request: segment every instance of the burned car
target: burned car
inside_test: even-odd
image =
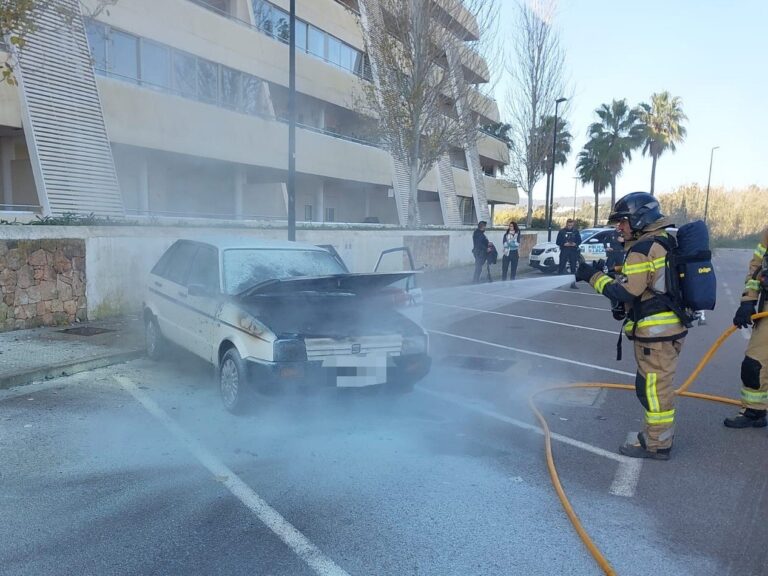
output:
[[[232,412],[243,412],[255,392],[268,393],[301,389],[354,388],[373,386],[397,393],[409,391],[429,370],[428,335],[412,317],[421,304],[418,291],[414,290],[413,271],[350,274],[340,257],[325,248],[301,243],[219,238],[203,240],[178,240],[163,255],[151,271],[143,307],[147,352],[151,359],[162,359],[169,343],[190,351],[216,367],[220,392],[225,407]]]

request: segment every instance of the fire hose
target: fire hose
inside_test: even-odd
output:
[[[592,539],[584,527],[569,500],[563,488],[553,457],[551,441],[551,432],[546,420],[535,404],[535,398],[541,394],[557,390],[595,388],[636,391],[634,385],[607,383],[581,383],[551,387],[536,392],[529,397],[529,404],[544,432],[547,465],[553,486],[562,505],[569,519],[581,540],[605,574],[611,576],[616,575],[616,571]],[[731,326],[724,331],[698,363],[694,370],[685,381],[674,393],[679,396],[698,399],[732,405],[741,406],[741,401],[733,399],[714,395],[687,391],[688,389],[711,360],[723,344],[736,330],[736,326]],[[753,321],[763,318],[768,317],[768,312],[762,312],[751,316]]]

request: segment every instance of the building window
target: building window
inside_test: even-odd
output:
[[[107,70],[106,50],[107,40],[107,32],[106,27],[95,21],[88,21],[86,24],[86,30],[93,63],[95,70],[102,72]]]
[[[307,50],[307,36],[308,28],[306,23],[297,19],[296,24],[296,45],[299,50],[306,52]]]
[[[185,53],[173,51],[173,89],[178,93],[183,96],[191,98],[196,98],[197,92],[197,75],[196,58]]]
[[[322,31],[312,26],[309,26],[308,31],[308,51],[309,53],[324,59],[325,57],[325,36]]]
[[[243,107],[243,95],[242,86],[243,74],[236,70],[223,66],[221,68],[221,103],[226,107],[236,110],[241,110]]]
[[[312,205],[305,205],[304,208],[304,221],[307,222],[312,222],[312,213],[313,209]]]
[[[138,37],[120,31],[112,30],[111,39],[109,50],[109,65],[108,70],[112,74],[125,79],[138,80]]]
[[[212,103],[216,103],[218,99],[218,67],[215,63],[202,59],[197,59],[198,96],[201,101]]]
[[[335,209],[331,207],[325,209],[325,221],[328,222],[335,222]]]
[[[167,89],[171,87],[171,60],[170,51],[168,47],[158,43],[144,39],[141,40],[141,56],[140,60],[141,68],[141,77],[142,83],[155,87]]]
[[[243,106],[242,111],[253,115],[257,115],[261,113],[261,107],[260,103],[262,84],[261,80],[253,76],[244,73],[243,78]]]

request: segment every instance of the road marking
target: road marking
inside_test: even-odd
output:
[[[519,301],[526,301],[538,303],[544,303],[554,305],[601,311],[606,312],[610,310],[607,308],[603,308],[579,305],[557,302],[547,301],[529,298],[524,298],[492,293],[483,292],[467,289],[463,291],[470,293],[486,295],[501,298]]]
[[[132,396],[153,416],[160,421],[171,434],[219,481],[239,500],[256,515],[259,520],[287,545],[319,576],[350,576],[347,572],[337,565],[282,516],[256,493],[231,470],[175,422],[163,409],[129,379],[121,376],[113,376],[119,385]]]
[[[643,459],[629,458],[625,457],[618,467],[612,483],[609,489],[609,493],[617,496],[628,497],[633,497],[636,491],[642,467]],[[630,432],[627,436],[627,443],[635,443],[637,439],[637,432]]]
[[[635,373],[605,367],[551,355],[499,344],[436,330],[428,330],[429,333],[489,346],[519,353],[579,366],[630,377],[635,378]]]
[[[501,312],[492,311],[442,303],[432,302],[424,302],[427,304],[434,306],[439,306],[463,310],[482,313],[514,318],[538,322],[579,329],[580,330],[594,331],[609,334],[615,336],[618,332],[595,328],[553,321]]]
[[[591,453],[619,463],[615,478],[609,490],[610,494],[626,497],[633,497],[639,478],[641,466],[641,461],[618,454],[558,433],[551,432],[551,438],[559,442]],[[416,391],[429,395],[469,411],[542,435],[544,434],[543,430],[538,426],[518,420],[484,407],[476,402],[421,386],[417,386]]]

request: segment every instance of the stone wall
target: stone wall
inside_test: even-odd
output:
[[[85,244],[84,239],[52,239],[48,240],[0,240],[0,289],[2,293],[0,304],[0,331],[66,324],[79,320],[85,320],[87,307],[86,299]]]

